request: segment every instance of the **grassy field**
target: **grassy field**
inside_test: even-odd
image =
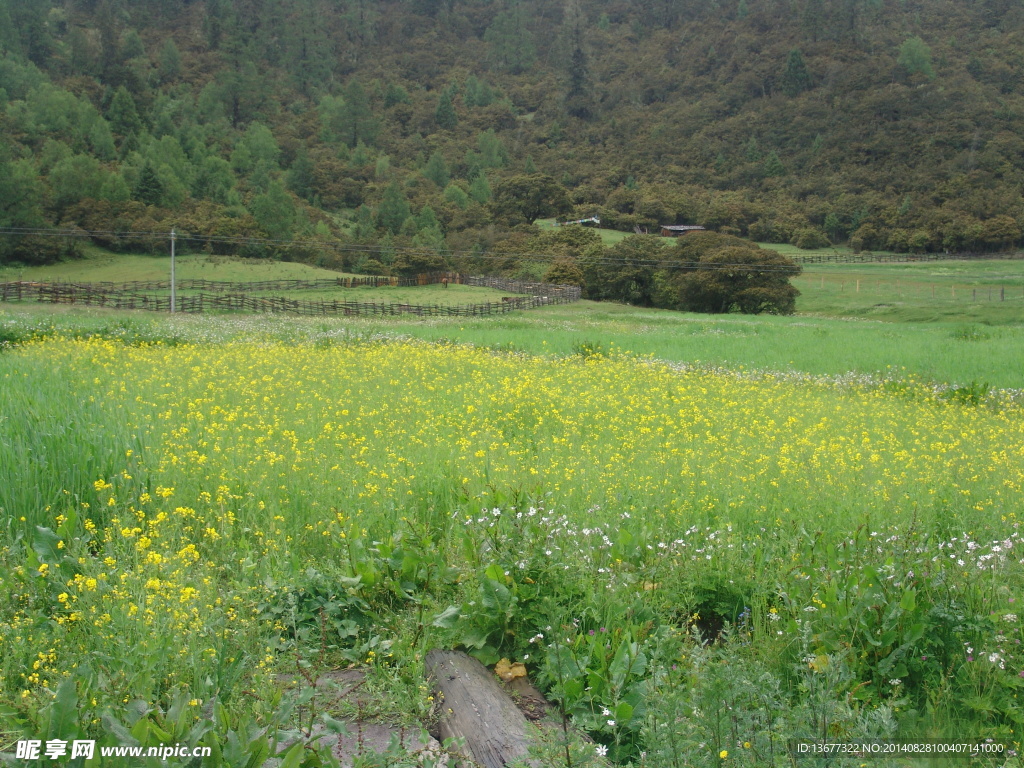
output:
[[[1024,389],[1022,300],[956,302],[944,292],[1021,287],[1022,261],[907,265],[828,265],[805,272],[798,317],[702,316],[583,301],[492,318],[325,318],[158,315],[30,304],[0,305],[0,347],[0,508],[9,522],[0,539],[0,735],[32,732],[117,743],[128,729],[140,743],[200,743],[216,750],[203,767],[259,764],[279,729],[293,733],[322,714],[281,694],[281,677],[313,683],[326,670],[352,665],[368,671],[361,710],[328,713],[400,721],[411,727],[436,719],[439,709],[422,677],[426,649],[460,646],[490,664],[502,657],[525,662],[532,676],[618,765],[763,766],[787,739],[814,736],[826,718],[833,737],[990,739],[1016,745],[1024,631],[1015,602],[1024,589],[1019,520],[1024,494],[1024,418],[1019,390]],[[469,304],[501,293],[454,285],[345,291],[364,300]],[[593,742],[570,745],[574,766],[604,763]],[[233,262],[216,279],[272,279]],[[565,746],[553,744],[540,763],[565,766]],[[872,292],[895,291],[885,314]]]
[[[790,244],[768,243],[761,242],[756,244],[762,248],[775,251],[791,258],[796,258],[810,256],[818,256],[853,255],[853,250],[847,246],[829,246],[821,248],[811,249],[802,249]],[[880,255],[889,255],[891,252],[886,251],[871,252]]]
[[[354,664],[368,670],[371,694],[365,713],[427,722],[438,710],[422,680],[422,655],[431,647],[465,647],[486,662],[518,659],[616,764],[659,768],[666,765],[765,765],[788,738],[812,738],[824,716],[834,737],[1014,739],[1022,627],[1014,601],[1024,588],[1018,517],[1024,498],[1024,423],[1019,406],[951,398],[907,379],[892,386],[678,367],[584,348],[563,358],[378,337],[368,327],[278,318],[131,318],[107,314],[106,338],[43,340],[0,351],[0,506],[6,514],[0,605],[0,681],[5,729],[18,720],[54,737],[118,740],[129,727],[139,741],[189,741],[218,748],[211,765],[246,764],[263,749],[265,729],[297,725],[279,692],[278,674],[314,681],[322,670]],[[65,333],[102,317],[68,312],[59,320]],[[581,744],[574,765],[597,763],[594,745]],[[541,342],[569,336],[538,324]],[[140,343],[134,325],[152,330],[151,343]]]
[[[961,322],[991,325],[1010,325],[1024,323],[1024,260],[972,260],[916,263],[880,264],[841,264],[807,265],[802,275],[792,281],[802,293],[798,301],[798,312],[835,316],[860,317],[897,322]]]
[[[592,229],[600,235],[603,245],[608,246],[614,245],[633,234],[633,233],[598,227],[592,227],[588,225],[587,228]],[[551,229],[555,228],[556,219],[551,218],[549,219],[540,219],[535,222],[536,226],[541,229]],[[666,239],[666,244],[671,243],[671,240]]]
[[[502,297],[518,295],[499,290],[485,287],[451,284],[446,288],[441,285],[411,286],[384,286],[376,287],[364,286],[348,288],[340,287],[291,291],[273,290],[247,292],[247,295],[267,297],[285,296],[290,299],[302,301],[350,301],[370,303],[399,303],[425,305],[460,305],[502,301]],[[178,290],[180,295],[192,295],[202,292],[197,290]],[[148,292],[153,295],[169,296],[169,290]]]
[[[343,337],[347,334],[403,334],[432,341],[448,341],[553,356],[569,355],[582,345],[694,365],[770,371],[793,375],[860,376],[896,379],[911,378],[943,384],[967,385],[973,382],[1004,388],[1024,388],[1024,371],[1018,361],[1024,358],[1024,328],[1017,324],[993,326],[968,321],[944,322],[885,322],[822,317],[715,317],[584,301],[573,304],[547,307],[493,318],[328,318],[309,320],[278,316],[239,320],[242,335],[256,326],[301,339]],[[84,328],[131,337],[159,339],[169,335],[214,334],[219,340],[231,337],[235,322],[218,323],[212,318],[178,316],[169,326],[166,319],[141,313],[50,307],[29,303],[0,305],[0,333],[12,339],[51,332],[75,333]]]
[[[0,266],[0,281],[28,280],[33,281],[49,281],[112,282],[170,280],[170,255],[115,254],[92,246],[85,246],[85,259],[52,265],[29,267]],[[177,279],[202,279],[232,281],[255,281],[285,279],[313,279],[338,277],[340,273],[303,264],[266,260],[200,255],[176,256],[175,270]]]

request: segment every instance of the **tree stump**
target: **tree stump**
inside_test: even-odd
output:
[[[441,696],[440,740],[444,743],[449,738],[463,739],[465,756],[484,768],[502,768],[513,762],[526,758],[528,753],[527,720],[500,685],[495,675],[478,661],[464,653],[434,649],[428,653],[425,660],[426,671]],[[529,765],[540,766],[534,760]]]

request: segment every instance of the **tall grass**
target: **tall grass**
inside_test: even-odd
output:
[[[669,705],[701,712],[731,701],[745,713],[733,730],[752,747],[809,731],[795,719],[766,730],[754,702],[767,694],[808,717],[826,703],[850,734],[864,734],[871,714],[875,736],[921,732],[928,717],[941,734],[1011,736],[1022,627],[1012,601],[1024,585],[1017,522],[1024,494],[1024,420],[1018,407],[954,398],[905,380],[887,388],[848,380],[813,381],[711,370],[687,370],[579,345],[587,354],[555,358],[418,342],[385,342],[325,335],[315,344],[231,342],[166,344],[53,338],[0,353],[3,471],[0,504],[11,519],[2,551],[10,586],[0,600],[3,700],[24,722],[41,722],[64,675],[78,687],[81,731],[100,733],[134,699],[159,708],[181,695],[189,722],[201,722],[210,701],[229,707],[220,728],[273,705],[240,691],[274,691],[273,675],[323,646],[335,662],[413,670],[428,645],[462,645],[489,662],[503,655],[525,659],[571,714],[623,763],[683,738],[697,763],[725,750],[739,760],[734,739],[697,716],[681,735]],[[704,669],[725,662],[738,674],[706,688]],[[425,690],[404,703],[427,715]],[[715,638],[722,643],[711,660],[700,645]],[[753,674],[749,695],[729,692]]]
[[[64,308],[57,311],[31,304],[0,305],[0,333],[15,339],[48,332],[112,334],[121,338],[163,339],[173,337],[221,340],[259,335],[288,341],[356,335],[408,335],[429,340],[446,340],[543,355],[570,355],[581,341],[642,356],[701,365],[837,376],[851,373],[889,379],[910,377],[945,385],[965,385],[975,381],[999,388],[1024,388],[1024,370],[1016,362],[1024,357],[1024,328],[1018,325],[991,326],[959,318],[954,322],[908,322],[892,323],[813,317],[708,316],[584,301],[490,318],[336,318],[308,319],[277,316],[243,317],[179,317],[171,319],[140,313]]]

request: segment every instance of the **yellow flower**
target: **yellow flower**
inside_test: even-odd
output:
[[[719,754],[719,758],[725,760],[728,756],[728,751],[726,750],[722,750]]]

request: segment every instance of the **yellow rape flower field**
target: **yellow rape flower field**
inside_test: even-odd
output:
[[[431,647],[463,648],[491,665],[503,657],[523,662],[551,698],[618,764],[661,765],[772,764],[788,739],[821,737],[992,739],[1013,749],[1024,721],[1024,640],[1018,600],[1023,597],[1024,415],[1019,404],[948,399],[913,381],[883,384],[692,370],[628,356],[543,357],[405,340],[337,343],[153,343],[47,338],[0,352],[0,501],[5,521],[0,619],[0,715],[7,743],[48,729],[63,712],[58,738],[190,742],[213,746],[223,764],[244,763],[300,717],[281,696],[280,676],[357,663],[382,686],[376,707],[427,723],[438,711],[422,682],[422,655]],[[715,718],[728,706],[728,728]]]

